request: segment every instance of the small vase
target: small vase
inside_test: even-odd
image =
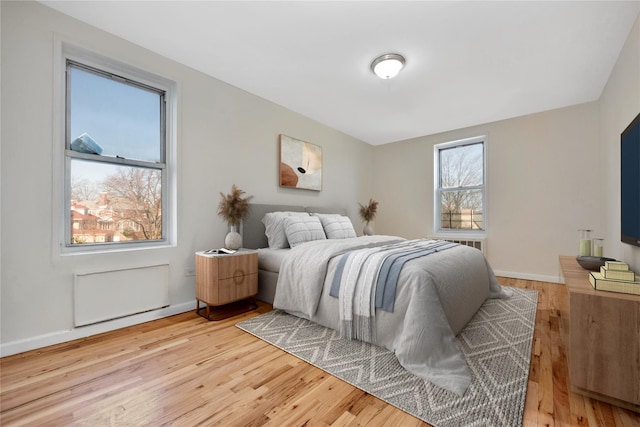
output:
[[[363,234],[367,236],[373,235],[374,233],[373,225],[369,222],[367,221],[365,225],[363,230]]]
[[[231,225],[229,233],[225,236],[225,248],[235,250],[239,249],[242,245],[242,237],[237,231],[237,225]]]

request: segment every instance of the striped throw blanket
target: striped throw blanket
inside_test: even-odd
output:
[[[375,308],[393,312],[398,279],[403,266],[408,261],[450,248],[458,244],[443,241],[424,239],[404,241],[378,247],[360,249],[344,253],[340,257],[332,283],[330,295],[339,298],[339,302],[341,335],[348,339],[357,339],[368,342],[375,342]]]

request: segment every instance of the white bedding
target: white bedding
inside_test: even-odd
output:
[[[406,263],[400,274],[393,313],[376,309],[375,334],[375,343],[394,351],[400,363],[412,373],[458,395],[463,395],[471,381],[471,374],[455,337],[487,298],[508,297],[508,292],[503,290],[481,252],[465,246],[457,246],[450,249],[412,260]],[[333,329],[340,331],[339,300],[329,295],[332,279],[340,254],[352,249],[388,244],[402,239],[392,236],[364,236],[348,239],[311,241],[300,245],[288,251],[282,262],[273,306]]]

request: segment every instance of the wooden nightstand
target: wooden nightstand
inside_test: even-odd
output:
[[[257,308],[256,304],[252,301],[246,300],[258,293],[258,263],[257,250],[241,249],[233,254],[207,254],[203,251],[196,252],[196,313],[210,320],[219,320],[237,314]],[[205,308],[200,308],[200,302],[205,304]]]

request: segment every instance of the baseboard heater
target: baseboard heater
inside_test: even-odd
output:
[[[479,250],[486,255],[486,239],[466,239],[462,238],[458,239],[454,238],[434,237],[430,237],[433,239],[443,240],[449,242],[456,243],[468,246],[475,248]]]
[[[117,270],[74,274],[74,326],[82,326],[123,317],[169,306],[169,264]]]

